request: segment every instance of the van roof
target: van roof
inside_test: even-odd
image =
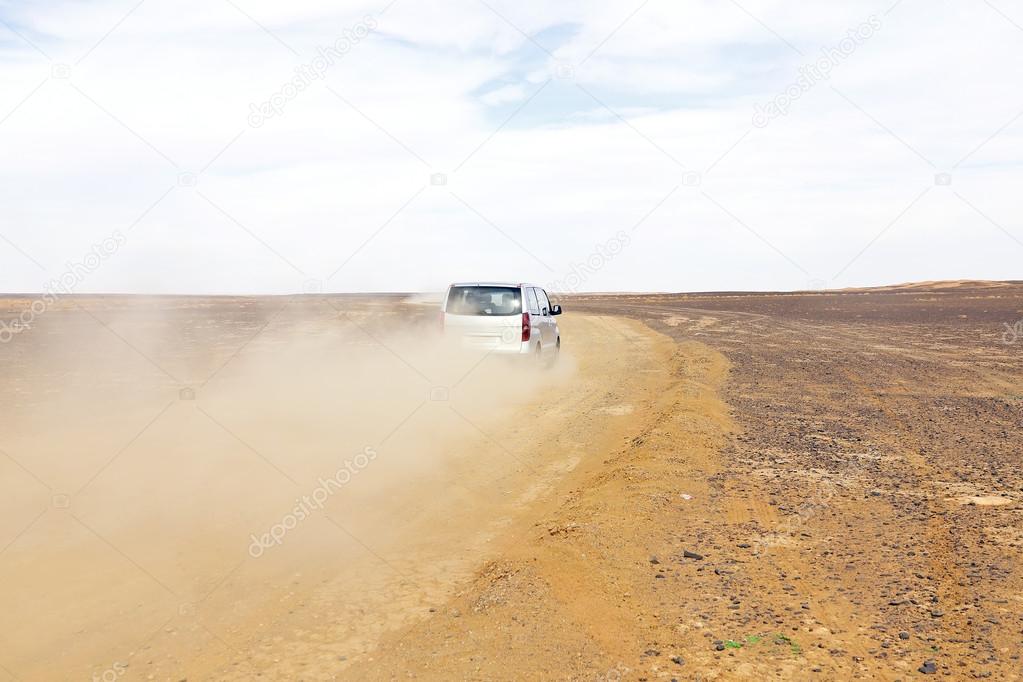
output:
[[[528,283],[514,282],[462,282],[452,283],[450,287],[490,286],[495,287],[532,287],[543,288],[538,285]]]

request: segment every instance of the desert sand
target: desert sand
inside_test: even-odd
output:
[[[795,294],[603,295],[564,297],[564,357],[551,370],[452,353],[437,343],[435,310],[402,296],[313,296],[265,298],[81,297],[65,300],[0,348],[0,506],[0,679],[282,679],[910,679],[934,672],[954,678],[1018,678],[1021,604],[1023,339],[1008,344],[1003,332],[1023,316],[1023,285],[958,284]],[[3,300],[6,318],[27,304],[24,297]]]

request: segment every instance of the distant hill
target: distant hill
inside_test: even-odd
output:
[[[922,281],[872,287],[860,287],[844,288],[836,291],[861,292],[934,290],[965,289],[989,289],[1006,288],[1021,285],[1023,281],[1017,280],[998,281],[994,280],[940,280],[936,281]]]

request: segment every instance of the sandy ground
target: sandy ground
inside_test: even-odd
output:
[[[587,296],[565,300],[565,358],[551,371],[446,353],[432,343],[434,312],[393,298],[305,297],[290,299],[80,299],[48,313],[0,350],[5,373],[0,392],[0,679],[564,679],[911,679],[932,673],[951,678],[1017,679],[1023,615],[1020,447],[1023,422],[1023,339],[1007,344],[1003,333],[1023,317],[1023,286],[957,283],[866,292],[793,295]]]
[[[13,679],[311,679],[331,679],[370,653],[381,635],[429,616],[494,553],[495,539],[508,537],[523,515],[538,508],[585,458],[623,443],[665,372],[653,350],[655,335],[638,322],[592,316],[564,318],[574,344],[551,370],[446,352],[434,342],[435,314],[386,300],[101,299],[50,312],[1,349],[6,370],[2,396],[0,555],[2,670]]]

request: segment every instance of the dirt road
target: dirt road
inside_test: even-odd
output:
[[[673,344],[636,322],[593,315],[565,320],[573,342],[555,369],[546,372],[489,358],[448,355],[429,341],[429,326],[410,329],[409,310],[389,301],[115,300],[87,301],[49,315],[2,350],[7,371],[2,400],[3,539],[0,572],[5,607],[0,617],[1,669],[12,679],[252,679],[331,679],[367,657],[382,635],[429,617],[509,538],[530,525],[575,471],[589,471],[636,432],[669,377]]]
[[[292,299],[80,299],[0,348],[5,374],[0,390],[0,571],[0,679],[472,679],[910,679],[934,673],[950,678],[1016,679],[1023,618],[1020,446],[1023,423],[1023,339],[1007,344],[1003,333],[1023,317],[1023,286],[963,286],[797,295],[586,296],[566,300],[564,362],[550,373],[444,353],[428,342],[435,316],[395,298],[307,297]]]

